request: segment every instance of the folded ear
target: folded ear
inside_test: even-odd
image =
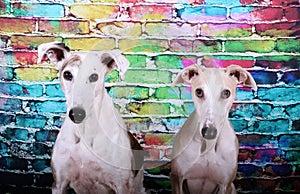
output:
[[[256,83],[251,74],[247,71],[241,67],[237,65],[231,65],[227,67],[225,71],[228,75],[229,76],[236,80],[238,84],[244,84],[246,86],[252,87],[255,92],[257,89]]]
[[[127,70],[129,66],[129,61],[121,54],[120,50],[114,50],[106,52],[105,52],[101,54],[101,62],[107,66],[109,71],[113,70],[114,69],[118,70],[120,73],[121,78],[124,79],[124,75]]]
[[[182,72],[178,74],[174,81],[173,80],[172,86],[174,86],[178,84],[183,83],[185,82],[190,83],[192,78],[197,76],[199,75],[199,71],[201,70],[200,66],[196,65],[195,63],[194,65],[192,65],[184,69],[183,70]]]

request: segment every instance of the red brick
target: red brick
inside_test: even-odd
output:
[[[12,18],[0,18],[0,30],[1,32],[16,33],[30,33],[34,31],[35,31],[35,20],[33,19]]]
[[[167,5],[162,6],[154,5],[141,5],[137,6],[134,6],[130,8],[129,15],[133,20],[144,20],[142,19],[154,20],[171,19],[172,17],[172,7]]]
[[[283,6],[292,5],[299,5],[299,0],[272,0],[272,5],[279,5]]]
[[[37,63],[37,60],[38,56],[37,52],[14,52],[13,55],[16,63],[20,65],[32,65]]]
[[[256,31],[259,35],[266,36],[264,35],[271,36],[288,36],[293,35],[293,33],[297,32],[298,29],[299,31],[299,27],[297,27],[297,23],[295,22],[290,23],[288,22],[279,22],[281,23],[265,24],[259,24],[255,25]]]
[[[208,57],[204,57],[203,62],[202,60],[203,65],[205,65],[207,67],[221,68],[225,68],[233,64],[236,64],[244,68],[250,68],[254,66],[254,58],[253,60],[235,59],[226,59],[228,60],[222,59],[212,58]]]
[[[192,40],[178,39],[174,39],[176,40],[171,40],[170,43],[170,47],[171,51],[184,52],[192,52],[193,48],[193,42]]]
[[[299,21],[300,17],[300,8],[298,7],[292,7],[285,9],[285,18],[289,21]]]

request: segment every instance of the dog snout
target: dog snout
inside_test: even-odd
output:
[[[76,107],[72,108],[69,112],[69,117],[74,123],[78,124],[82,122],[85,118],[86,117],[86,113],[84,109],[79,107]]]
[[[204,126],[201,130],[201,133],[203,137],[204,138],[210,140],[215,139],[217,135],[217,130],[215,126],[211,125],[206,125],[208,126]]]

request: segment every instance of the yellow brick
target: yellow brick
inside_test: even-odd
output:
[[[109,18],[113,18],[117,13],[118,12],[118,8],[117,6],[99,5],[73,5],[75,6],[71,6],[70,10],[71,14],[75,15],[78,18],[97,19]]]
[[[167,50],[168,48],[168,41],[166,40],[154,39],[150,40],[138,39],[124,39],[119,41],[119,46],[120,50],[127,52],[163,52]]]
[[[110,50],[115,48],[115,40],[110,38],[67,38],[69,39],[65,39],[64,43],[72,50]]]
[[[63,39],[59,38],[50,36],[34,36],[16,35],[12,35],[11,38],[11,46],[14,48],[37,48],[40,44],[55,41],[59,41],[59,42]]]
[[[16,76],[18,80],[33,81],[45,81],[57,79],[57,70],[50,68],[31,67],[27,68],[18,68],[15,70]]]

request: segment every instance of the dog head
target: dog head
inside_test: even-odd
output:
[[[186,82],[191,84],[193,101],[195,105],[195,109],[197,113],[200,126],[200,132],[204,139],[211,140],[215,139],[219,133],[222,128],[225,121],[228,117],[229,112],[235,98],[236,92],[236,88],[238,84],[243,84],[251,87],[255,90],[257,90],[256,84],[250,73],[244,69],[237,65],[231,65],[225,69],[207,68],[203,66],[195,65],[191,65],[183,70],[176,78],[172,84],[177,84]]]
[[[104,85],[105,79],[106,74],[114,69],[120,70],[121,78],[129,66],[129,61],[123,56],[121,54],[119,50],[115,50],[111,51],[91,52],[84,56],[73,54],[64,60],[60,73],[61,87],[65,94],[67,106],[68,115],[73,122],[77,124],[81,123],[88,115],[86,114],[95,108],[99,109],[99,104],[104,95],[104,92],[106,92]]]

